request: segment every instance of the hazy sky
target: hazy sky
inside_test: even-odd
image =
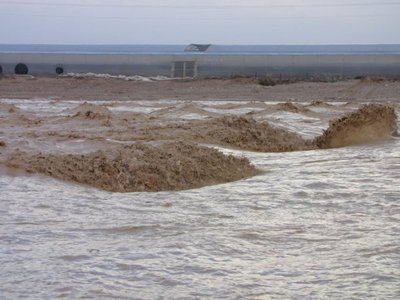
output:
[[[87,44],[177,44],[202,43],[227,44],[319,44],[400,43],[400,0],[236,0],[120,0],[0,0],[0,43],[49,43],[66,44],[70,43]]]

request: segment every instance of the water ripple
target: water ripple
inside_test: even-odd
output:
[[[258,153],[224,150],[249,157],[251,161],[268,172],[242,181],[180,192],[114,194],[43,177],[0,174],[0,265],[0,299],[26,298],[33,299],[65,298],[70,299],[157,299],[161,297],[168,299],[197,299],[201,298],[228,299],[321,299],[398,299],[400,295],[400,230],[399,141],[389,143],[330,150],[287,153]]]

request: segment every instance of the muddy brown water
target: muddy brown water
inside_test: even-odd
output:
[[[211,298],[215,299],[352,298],[397,299],[399,295],[400,273],[400,188],[400,140],[394,136],[382,142],[332,149],[276,153],[254,152],[216,147],[225,153],[248,158],[263,174],[234,182],[183,191],[150,193],[113,193],[37,175],[25,174],[4,168],[0,169],[0,299],[26,298],[33,299],[73,298],[106,299]],[[320,135],[332,119],[357,109],[359,105],[349,103],[301,104],[304,110],[282,110],[287,104],[276,109],[276,103],[223,102],[207,101],[188,103],[184,101],[100,102],[92,103],[104,105],[112,112],[135,113],[136,126],[154,112],[158,112],[154,125],[164,126],[170,120],[204,120],[207,116],[244,115],[250,113],[257,121],[267,121],[278,127],[289,129],[308,140]],[[5,144],[0,151],[6,153],[12,147],[43,151],[47,149],[61,153],[83,153],[107,146],[128,143],[130,136],[110,135],[109,140],[95,139],[101,129],[86,123],[84,135],[75,130],[54,131],[59,127],[59,119],[82,102],[78,101],[53,101],[46,99],[24,100],[4,99],[0,102],[23,114],[22,123],[10,126],[8,112],[2,111],[0,137]],[[37,118],[54,117],[53,122],[37,124]]]

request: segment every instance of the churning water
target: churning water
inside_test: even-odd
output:
[[[0,299],[52,299],[57,298],[80,299],[288,299],[400,299],[400,139],[394,139],[383,144],[369,145],[337,149],[286,153],[258,153],[227,150],[222,151],[246,156],[258,167],[266,171],[261,175],[241,181],[179,192],[141,193],[111,193],[39,176],[16,176],[4,172],[0,174]]]

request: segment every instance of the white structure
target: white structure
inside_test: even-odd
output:
[[[161,75],[171,77],[226,77],[235,75],[250,76],[276,76],[291,77],[328,76],[356,76],[375,75],[400,78],[400,45],[361,45],[293,46],[239,46],[203,45],[193,44],[188,46],[176,45],[68,45],[0,45],[0,73],[7,74],[19,73],[40,74],[84,73],[88,72],[131,75],[154,76]]]

